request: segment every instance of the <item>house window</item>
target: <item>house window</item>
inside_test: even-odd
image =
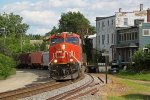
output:
[[[138,32],[135,32],[135,39],[138,39]]]
[[[128,25],[128,18],[124,18],[124,25]]]
[[[124,40],[125,42],[127,38],[126,37],[126,33],[124,33]]]
[[[102,35],[102,44],[104,44],[105,39],[105,35]]]
[[[109,43],[109,34],[107,34],[107,43]]]
[[[144,29],[143,32],[143,36],[150,36],[150,29]]]
[[[126,33],[128,34],[128,40],[132,40],[131,39],[130,33]]]
[[[132,40],[136,39],[135,38],[135,34],[134,36],[135,32],[132,32]]]
[[[108,21],[108,27],[109,25],[109,19]]]
[[[105,25],[103,21],[102,23],[102,27],[105,27]]]
[[[112,33],[112,44],[113,42],[114,35]],[[119,33],[119,37],[120,39],[120,35]]]
[[[99,37],[99,45],[100,43],[100,35]]]
[[[100,28],[100,21],[99,23],[99,30]]]

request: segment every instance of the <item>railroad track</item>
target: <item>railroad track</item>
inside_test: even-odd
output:
[[[60,88],[73,83],[74,82],[81,80],[83,77],[83,76],[75,80],[71,81],[71,80],[64,82],[59,82],[53,81],[45,83],[42,83],[34,85],[28,87],[22,88],[15,90],[5,92],[1,93],[0,94],[0,100],[16,100],[18,99],[27,97],[37,94],[49,91]]]
[[[80,91],[85,89],[89,87],[90,87],[90,85],[94,83],[94,79],[90,74],[91,79],[86,83],[82,85],[77,88],[71,90],[60,94],[52,97],[47,100],[70,100],[75,99],[81,96],[83,96],[89,93],[95,94],[94,93],[98,92],[98,89],[96,88],[91,89],[87,91],[84,93],[77,94],[79,93],[77,92],[81,92]],[[75,95],[76,94],[78,95]]]
[[[58,87],[59,84],[59,86],[62,85],[58,82],[53,82],[55,81],[51,82],[43,83],[35,85],[28,87],[22,88],[15,90],[5,92],[1,93],[0,94],[0,100],[13,100],[21,98],[28,96],[35,95],[33,94],[42,93],[40,92],[48,90],[52,90],[55,88],[53,87]]]
[[[44,92],[47,93],[49,91],[50,94],[52,91],[52,90],[57,91],[62,90],[59,88],[67,88],[64,86],[70,86],[70,84],[71,84],[77,82],[83,79],[85,77],[83,76],[77,79],[72,81],[60,82],[54,82],[54,81],[52,82],[42,83],[28,87],[15,90],[6,92],[0,93],[0,100],[14,100],[24,98],[32,98],[33,95],[40,94]],[[81,85],[76,88],[68,90],[68,91],[57,94],[51,97],[51,96],[45,99],[50,100],[70,100],[78,98],[82,96],[84,96],[90,93],[93,94],[94,94],[99,91],[97,90],[99,89],[92,87],[96,85],[95,81],[94,83],[94,78],[92,76],[88,76],[90,77],[88,81],[84,82],[85,83]],[[37,98],[39,98],[38,96]]]

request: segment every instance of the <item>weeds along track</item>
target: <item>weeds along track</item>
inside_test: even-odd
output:
[[[0,100],[16,100],[18,99],[27,97],[37,94],[49,91],[60,88],[73,83],[82,79],[83,79],[83,76],[81,76],[81,77],[72,81],[71,80],[62,82],[51,81],[51,82],[44,83],[40,83],[35,85],[31,85],[31,86],[18,89],[10,91],[0,93]]]

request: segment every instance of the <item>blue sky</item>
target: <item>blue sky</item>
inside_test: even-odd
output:
[[[116,14],[114,13],[119,11],[117,10],[122,7],[122,11],[132,12],[134,10],[139,10],[139,7],[142,2],[145,11],[148,8],[150,8],[150,0],[124,0],[126,1],[118,0],[0,0],[0,13],[5,13],[3,12],[9,13],[13,12],[15,14],[19,14],[22,18],[23,16],[23,22],[24,22],[30,25],[30,29],[28,30],[27,34],[36,34],[45,35],[43,34],[51,30],[53,26],[58,26],[58,20],[59,20],[62,13],[66,13],[69,11],[75,11],[75,12],[79,11],[84,14],[85,17],[88,18],[91,23],[91,25],[94,25],[95,27],[95,21],[96,17],[105,16],[110,16]]]

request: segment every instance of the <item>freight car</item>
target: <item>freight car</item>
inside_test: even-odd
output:
[[[27,68],[30,62],[30,55],[29,57],[30,53],[23,53],[19,55],[18,59],[19,63],[17,67],[20,68]]]
[[[29,67],[27,68],[41,69],[48,69],[48,64],[49,66],[48,62],[49,64],[49,52],[45,52],[39,51],[38,52],[24,53],[20,54],[19,59],[18,58],[19,62],[19,63],[18,67],[21,68],[26,68]]]
[[[38,68],[38,70],[41,66],[42,62],[42,52],[38,51],[40,52],[33,52],[29,55],[30,57],[31,62],[30,60],[30,66],[33,68]]]
[[[50,77],[57,80],[74,79],[80,76],[81,71],[82,59],[82,49],[80,36],[74,33],[64,32],[56,34],[50,36],[49,41],[49,64]]]

